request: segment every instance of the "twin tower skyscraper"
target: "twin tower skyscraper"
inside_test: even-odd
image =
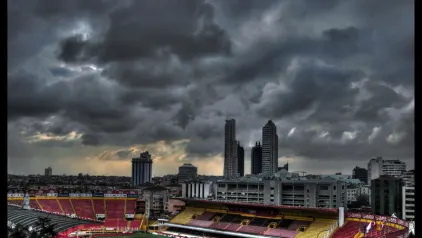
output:
[[[243,162],[243,153],[239,155],[238,142],[236,139],[236,123],[235,119],[227,119],[225,125],[225,133],[224,156],[224,177],[232,178],[234,177],[243,176],[244,165]],[[262,130],[262,174],[267,175],[272,175],[278,171],[278,138],[276,125],[270,120],[269,120]],[[257,163],[252,157],[252,164]],[[253,157],[256,153],[252,153]]]

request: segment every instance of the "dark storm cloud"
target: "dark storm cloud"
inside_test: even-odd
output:
[[[90,56],[104,63],[110,62],[129,61],[157,56],[160,50],[168,50],[182,59],[191,59],[207,55],[220,54],[229,54],[231,51],[231,42],[224,30],[218,26],[213,21],[213,6],[197,0],[177,1],[160,0],[158,1],[133,1],[131,5],[114,11],[110,16],[110,25],[108,30],[99,42],[84,42],[73,37],[66,39],[62,45],[61,51],[59,55],[60,59],[71,62],[78,61],[78,56],[85,50],[89,52]]]
[[[362,73],[356,71],[324,66],[325,65],[319,65],[315,62],[304,62],[299,64],[298,69],[294,72],[292,77],[287,84],[288,92],[280,92],[269,96],[266,103],[262,105],[258,110],[258,114],[271,118],[281,118],[302,110],[307,109],[314,104],[318,102],[320,108],[315,109],[318,111],[325,108],[335,111],[341,111],[343,106],[350,102],[356,94],[357,90],[351,88],[351,83],[362,79]]]
[[[114,145],[127,147],[136,144],[150,144],[165,140],[167,147],[175,140],[188,139],[186,149],[187,157],[213,156],[223,153],[224,119],[232,115],[238,120],[237,135],[247,153],[249,144],[261,139],[261,128],[270,117],[277,123],[280,139],[280,156],[302,156],[320,161],[345,160],[363,160],[377,155],[407,159],[413,158],[414,134],[413,108],[414,58],[413,1],[316,1],[296,0],[274,1],[270,0],[246,1],[169,1],[58,1],[41,0],[32,2],[10,1],[8,8],[8,122],[15,137],[10,137],[9,155],[14,158],[32,158],[30,148],[24,154],[17,151],[24,138],[40,134],[51,136],[65,136],[74,131],[81,135],[80,142],[86,146]],[[90,34],[73,29],[79,22],[86,25]],[[46,48],[55,49],[53,56]]]

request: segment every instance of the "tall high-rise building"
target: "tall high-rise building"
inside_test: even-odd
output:
[[[363,182],[363,183],[368,184],[368,170],[364,168],[361,168],[357,166],[353,169],[353,173],[352,178],[354,179],[358,179]]]
[[[278,138],[276,125],[270,120],[269,120],[262,130],[262,173],[266,175],[272,175],[276,173],[278,169]]]
[[[52,169],[53,168],[49,167],[45,169],[45,176],[52,176]]]
[[[197,177],[197,167],[196,167],[191,164],[186,164],[186,163],[179,167],[178,179],[179,183],[180,183],[196,179]]]
[[[239,176],[243,177],[244,175],[244,149],[241,145],[240,147],[240,143],[238,141],[237,150],[238,166],[238,172]]]
[[[132,186],[137,186],[142,184],[149,183],[151,182],[152,174],[152,165],[153,161],[152,161],[150,153],[147,151],[142,153],[141,153],[139,158],[133,158],[132,161]]]
[[[251,155],[251,174],[257,175],[261,173],[262,173],[262,147],[260,143],[261,142],[256,142],[256,145],[252,148]]]
[[[237,177],[238,175],[238,169],[237,150],[236,131],[235,126],[236,128],[236,123],[235,119],[227,119],[225,123],[225,134],[224,155],[224,176],[227,177]]]

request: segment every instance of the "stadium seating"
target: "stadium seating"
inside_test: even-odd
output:
[[[192,219],[188,224],[188,225],[202,227],[208,227],[212,225],[213,223],[213,221],[206,221],[202,220]]]
[[[210,221],[216,214],[217,213],[211,212],[206,211],[206,212],[199,216],[195,218],[197,220]]]
[[[105,214],[105,204],[103,199],[93,199],[94,209],[95,213],[98,214]]]
[[[126,203],[126,214],[135,214],[136,202],[136,200],[127,200]]]
[[[127,227],[127,221],[123,219],[106,219],[104,223],[104,227],[109,228],[120,228]]]
[[[199,216],[203,214],[205,210],[204,208],[191,208],[187,207],[186,209],[181,212],[170,221],[173,223],[181,224],[183,225],[187,224],[191,221],[193,216]]]
[[[319,236],[324,237],[328,234],[329,235],[330,235],[328,230],[337,222],[335,220],[330,222],[326,221],[327,222],[322,222],[316,221],[310,224],[308,228],[305,232],[299,232],[296,236],[296,238],[314,238]]]
[[[130,222],[130,226],[128,226],[132,229],[139,229],[141,224],[141,221],[139,220],[134,220]]]
[[[20,206],[23,206],[23,200],[8,200],[8,203]]]
[[[69,199],[60,199],[58,200],[65,214],[74,214],[74,211]]]
[[[351,237],[354,237],[359,231],[359,226],[362,227],[362,225],[360,222],[352,221],[348,221],[348,222],[338,229],[331,238]]]
[[[266,232],[268,228],[266,227],[251,225],[246,225],[248,226],[243,226],[237,231],[240,232],[254,234],[261,234],[261,235],[265,233]]]
[[[234,232],[238,230],[241,226],[239,223],[230,223],[225,229],[225,230],[230,231],[234,231]]]
[[[55,199],[38,199],[38,201],[43,209],[43,210],[52,212],[61,214],[62,212],[62,210],[61,210],[57,200]]]
[[[118,199],[120,200],[106,200],[107,216],[106,214],[107,219],[122,219],[124,218],[124,214],[125,202],[126,201]]]
[[[37,209],[41,210],[41,207],[40,207],[38,202],[34,199],[31,199],[30,202],[30,207],[33,209]]]
[[[220,223],[215,223],[210,226],[209,227],[213,229],[225,230],[231,223],[225,222],[218,222]]]
[[[274,229],[270,228],[263,234],[269,236],[281,237],[290,238],[294,238],[296,236],[297,232],[295,231],[283,229]]]
[[[299,227],[304,226],[309,226],[310,222],[306,221],[303,221],[295,220],[291,222],[288,227],[289,230],[297,230]]]
[[[92,206],[91,199],[71,199],[71,203],[72,203],[75,210],[77,216],[82,217],[94,219],[96,218],[95,214],[93,212]]]

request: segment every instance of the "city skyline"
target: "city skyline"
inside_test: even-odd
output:
[[[148,150],[154,161],[153,176],[176,173],[179,164],[190,163],[197,165],[199,174],[223,175],[224,141],[224,120],[231,117],[237,119],[236,138],[245,149],[245,174],[250,173],[250,152],[256,141],[262,141],[262,128],[269,119],[277,125],[279,165],[289,162],[289,170],[313,173],[350,173],[355,166],[365,167],[371,158],[381,156],[385,159],[398,159],[406,162],[408,170],[414,168],[414,7],[413,1],[342,1],[268,0],[246,1],[240,9],[235,1],[166,1],[100,1],[93,5],[81,0],[45,4],[41,1],[8,1],[8,149],[8,171],[15,174],[42,174],[47,166],[52,166],[54,174],[78,174],[131,175],[131,159]]]

